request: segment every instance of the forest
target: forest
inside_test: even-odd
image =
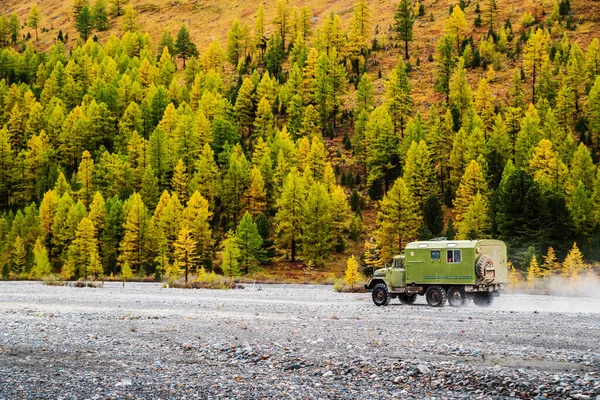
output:
[[[400,0],[387,28],[373,22],[373,9],[367,0],[359,0],[345,17],[332,12],[317,19],[308,7],[294,7],[284,0],[266,6],[257,3],[252,19],[235,18],[222,45],[217,37],[204,48],[196,47],[186,21],[176,32],[164,31],[156,43],[138,22],[139,10],[126,0],[73,0],[70,18],[78,37],[52,27],[52,42],[46,50],[38,48],[38,32],[50,32],[45,10],[34,3],[27,15],[3,14],[0,18],[0,264],[2,279],[39,279],[53,274],[67,280],[111,276],[165,278],[212,271],[228,276],[247,275],[283,264],[326,270],[335,256],[365,265],[380,263],[399,253],[409,241],[443,236],[453,239],[497,238],[506,241],[514,271],[544,275],[544,268],[576,250],[578,260],[568,273],[577,275],[600,259],[600,45],[596,36],[581,46],[574,37],[585,16],[575,15],[568,0],[556,1],[540,15],[526,10],[518,20],[503,19],[496,0],[452,4],[444,14],[432,52],[420,47],[417,24],[438,19],[418,1]],[[426,99],[414,93],[425,85],[433,94]],[[426,79],[417,73],[428,65],[432,74]],[[100,41],[98,35],[111,27],[111,35]],[[537,259],[551,259],[540,268]]]

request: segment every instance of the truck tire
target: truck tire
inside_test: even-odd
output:
[[[430,286],[427,290],[425,294],[426,300],[428,304],[432,307],[443,307],[447,299],[447,295],[445,290],[439,286]]]
[[[380,306],[385,306],[389,305],[390,297],[388,289],[386,283],[378,283],[373,287],[372,294],[372,298],[375,305]]]
[[[463,307],[466,302],[466,296],[465,292],[463,288],[454,286],[454,287],[449,288],[447,295],[449,305],[453,307]]]
[[[476,273],[479,279],[483,280],[486,276],[486,270],[495,268],[494,267],[494,262],[491,256],[490,256],[486,254],[482,254],[478,259],[475,266]]]
[[[492,305],[494,297],[492,292],[476,292],[473,299],[475,305],[481,307],[487,307],[491,305]]]
[[[402,293],[398,295],[400,302],[405,305],[411,305],[415,303],[417,296],[417,294],[410,294]]]

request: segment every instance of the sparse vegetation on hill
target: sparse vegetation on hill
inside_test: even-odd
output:
[[[360,0],[350,9],[338,2],[298,6],[283,0],[267,5],[231,3],[222,17],[206,23],[222,5],[188,1],[157,3],[76,0],[51,6],[8,2],[9,13],[0,17],[0,248],[3,277],[39,278],[54,272],[69,280],[122,273],[126,281],[132,274],[184,281],[202,267],[229,276],[255,274],[265,267],[275,272],[289,262],[299,271],[330,271],[342,275],[348,257],[366,252],[367,265],[375,258],[387,260],[411,240],[444,234],[451,238],[499,237],[507,242],[514,266],[525,271],[552,246],[562,258],[576,239],[586,259],[600,259],[600,52],[591,3],[588,9],[572,9],[569,1],[519,9],[491,1],[472,3],[417,3],[403,1],[393,7]]]

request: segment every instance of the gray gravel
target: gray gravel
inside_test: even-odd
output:
[[[600,299],[517,295],[500,297],[489,310],[474,307],[431,309],[420,300],[413,306],[403,306],[393,299],[391,307],[374,307],[369,294],[337,294],[328,286],[273,285],[249,286],[242,290],[221,291],[165,289],[156,284],[108,284],[102,289],[45,286],[35,282],[1,282],[0,287],[0,399],[43,398],[62,399],[149,398],[418,398],[567,398],[600,400]]]

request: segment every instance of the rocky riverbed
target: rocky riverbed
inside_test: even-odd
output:
[[[517,295],[498,297],[492,307],[485,309],[474,307],[432,309],[420,298],[414,306],[404,306],[394,299],[389,307],[375,307],[367,294],[342,294],[333,292],[330,286],[273,285],[247,285],[245,289],[224,291],[164,289],[157,284],[107,284],[100,289],[45,286],[36,282],[0,282],[0,399],[97,399],[288,398],[292,399],[345,398],[534,398],[587,399],[600,400],[600,299]]]

